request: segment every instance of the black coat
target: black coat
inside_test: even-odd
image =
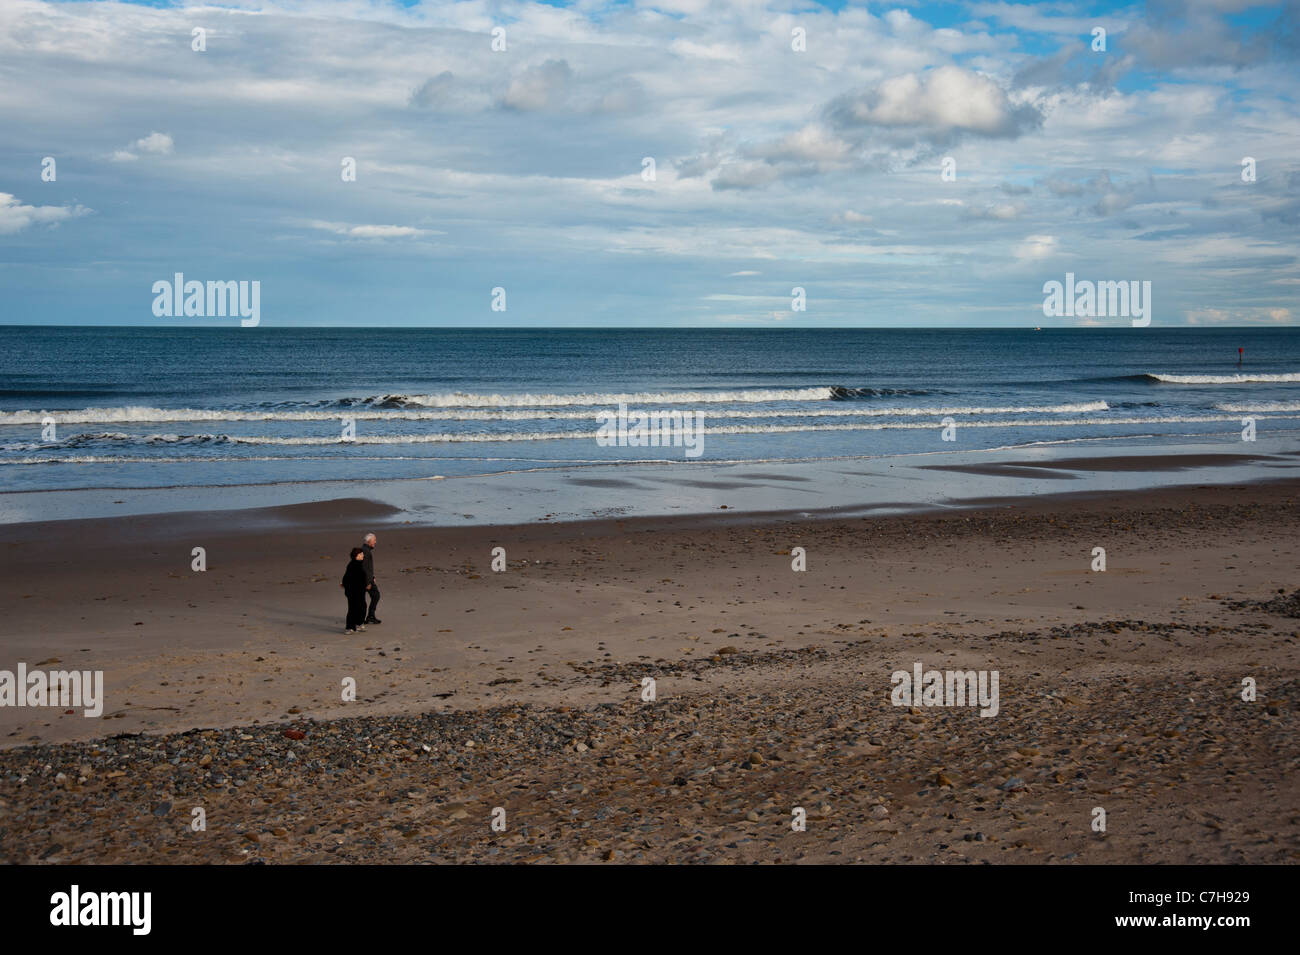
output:
[[[363,562],[354,559],[350,559],[342,579],[342,585],[346,593],[364,592],[367,584],[367,577]]]
[[[367,544],[363,544],[364,558],[363,562],[366,578],[365,582],[367,585],[373,583],[374,579],[373,554],[373,548]]]

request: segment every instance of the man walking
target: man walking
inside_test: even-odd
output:
[[[375,580],[373,560],[373,550],[377,543],[376,534],[368,533],[363,540],[365,578],[366,582],[366,591],[369,596],[369,608],[365,623],[381,624],[381,621],[375,616],[376,608],[380,599],[380,591]]]

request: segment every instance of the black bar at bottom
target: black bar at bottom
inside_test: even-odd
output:
[[[838,923],[862,941],[963,946],[1015,938],[1021,930],[1042,931],[1058,941],[1129,937],[1146,944],[1165,940],[1181,945],[1195,938],[1229,945],[1286,929],[1292,920],[1283,914],[1294,879],[1286,867],[987,867],[862,867],[736,882],[737,875],[695,884],[684,871],[646,881],[629,872],[627,884],[608,871],[594,884],[590,872],[549,873],[541,884],[527,872],[489,874],[481,868],[459,867],[453,872],[430,867],[13,867],[0,870],[0,903],[6,942],[76,935],[79,941],[183,942],[231,937],[266,942],[341,944],[352,938],[374,945],[378,935],[433,932],[445,942],[477,927],[484,943],[496,947],[513,932],[536,945],[539,937],[590,946],[594,929],[626,930],[627,934],[605,936],[607,944],[664,944],[677,932],[736,940],[752,935],[770,943],[780,931],[832,930]],[[70,924],[115,919],[118,925]],[[74,885],[78,912],[72,915]]]

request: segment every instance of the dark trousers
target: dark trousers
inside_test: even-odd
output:
[[[369,610],[366,619],[371,619],[375,618],[376,608],[380,600],[380,591],[376,582],[372,582],[368,591],[369,597]]]
[[[346,620],[346,629],[354,630],[364,622],[366,611],[365,590],[348,590],[346,594],[348,602],[348,610]]]

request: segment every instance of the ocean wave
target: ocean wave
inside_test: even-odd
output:
[[[1191,375],[1153,374],[1149,373],[1145,377],[1162,383],[1185,384],[1233,384],[1256,383],[1279,383],[1300,382],[1300,373],[1217,375]]]
[[[1268,401],[1245,404],[1235,403],[1219,403],[1214,406],[1216,410],[1228,412],[1249,413],[1290,412],[1300,411],[1300,402],[1294,401]]]
[[[422,435],[358,435],[347,443],[336,437],[285,437],[227,436],[232,443],[301,445],[324,444],[399,444],[504,442],[550,440],[594,440],[599,431],[487,433],[449,433]],[[701,431],[705,435],[777,434],[802,432],[845,431],[924,430],[942,428],[942,422],[924,421],[789,425],[733,425],[706,427]],[[1142,417],[1103,419],[1021,419],[990,421],[963,421],[958,428],[984,428],[1061,427],[1130,424],[1155,424],[1238,421],[1233,415],[1182,415],[1163,417]]]
[[[614,393],[540,394],[483,394],[458,392],[437,394],[391,395],[358,399],[351,403],[392,408],[418,407],[435,408],[508,408],[531,407],[605,406],[621,404],[701,404],[792,401],[820,401],[832,399],[833,387],[815,387],[796,389],[749,389],[725,391],[693,391]]]
[[[1151,383],[1153,376],[1145,374],[1131,374],[1127,375],[1108,375],[1087,377],[1069,380],[1075,384],[1111,384],[1125,382]],[[1010,385],[1021,386],[1041,384],[1041,381],[1017,381],[1004,383]]]
[[[48,442],[19,442],[0,445],[0,451],[49,450],[55,448],[74,448],[84,444],[103,441],[120,441],[147,440],[143,438],[138,438],[123,432],[100,432],[96,433],[82,433],[71,435],[59,440]]]
[[[570,440],[594,440],[601,432],[592,430],[542,432],[448,432],[421,434],[358,435],[347,441],[338,435],[274,436],[211,434],[180,435],[164,434],[137,436],[114,433],[78,436],[62,446],[71,447],[93,440],[131,443],[200,445],[219,444],[264,446],[402,445],[513,442]],[[1173,415],[1161,417],[1073,418],[1045,418],[961,421],[959,428],[1047,428],[1149,424],[1202,423],[1239,420],[1232,414],[1211,415]],[[928,430],[942,427],[942,422],[935,418],[931,420],[839,423],[725,425],[705,426],[701,433],[707,435],[776,434],[828,431]],[[51,449],[55,445],[35,445],[21,450]],[[1262,420],[1283,420],[1297,415],[1284,415],[1278,419],[1266,418]]]
[[[936,392],[928,389],[858,387],[831,386],[830,393],[831,400],[850,400],[862,398],[899,397],[912,397],[929,395]]]
[[[74,435],[61,441],[43,444],[27,442],[0,445],[0,452],[70,450],[93,443],[146,444],[201,446],[209,444],[245,444],[249,446],[322,447],[338,444],[436,444],[528,442],[532,440],[593,440],[601,430],[573,431],[446,431],[430,434],[358,434],[346,441],[339,435],[301,435],[297,438],[278,435],[204,434],[156,434],[134,435],[113,431]],[[962,421],[959,427],[1072,427],[1130,425],[1165,425],[1195,422],[1239,421],[1235,414],[1171,414],[1162,417],[1048,418],[1008,418],[1004,420]],[[950,416],[944,412],[928,412],[927,421],[867,421],[844,424],[744,425],[715,425],[703,427],[702,434],[791,434],[800,431],[866,431],[925,430],[944,425],[938,418]],[[1261,420],[1294,420],[1298,414],[1283,414]]]
[[[294,436],[215,433],[182,434],[172,433],[133,435],[122,432],[80,433],[52,443],[21,442],[0,445],[0,452],[49,452],[75,449],[93,443],[180,446],[230,445],[277,446],[402,445],[582,440],[595,439],[600,430],[452,432],[389,434],[358,434],[346,441],[339,434]],[[839,423],[814,422],[791,424],[706,424],[701,433],[708,435],[776,434],[827,431],[923,430],[942,427],[941,419],[960,413],[972,414],[1007,411],[1042,412],[1050,409],[1018,407],[1010,409],[927,409],[917,414],[895,414],[899,417],[925,420],[862,421]],[[962,419],[959,428],[1019,428],[1108,427],[1116,425],[1202,423],[1237,421],[1236,408],[1225,407],[1220,414],[1106,417],[1039,417],[975,420]],[[1252,413],[1267,415],[1260,420],[1295,420],[1300,417],[1300,403],[1274,403],[1278,408],[1250,409]],[[1095,405],[1106,408],[1104,401],[1070,406],[1052,406],[1053,412],[1088,411]]]
[[[199,434],[193,435],[173,434],[132,435],[124,432],[96,432],[94,433],[78,433],[53,442],[22,442],[0,445],[0,451],[27,451],[77,448],[88,444],[105,443],[174,444],[197,445],[228,442],[234,440],[228,435]]]
[[[325,411],[248,411],[232,409],[166,409],[131,406],[112,408],[91,408],[65,412],[0,411],[0,426],[40,425],[46,417],[52,417],[58,425],[189,422],[207,422],[338,421],[342,419],[411,421],[428,420],[463,421],[588,420],[594,418],[595,411],[520,409],[505,409]],[[712,409],[703,413],[710,418],[868,417],[942,415],[1083,413],[1109,410],[1106,402],[1098,400],[1049,405],[823,408],[797,409]],[[637,407],[629,410],[654,410]]]

